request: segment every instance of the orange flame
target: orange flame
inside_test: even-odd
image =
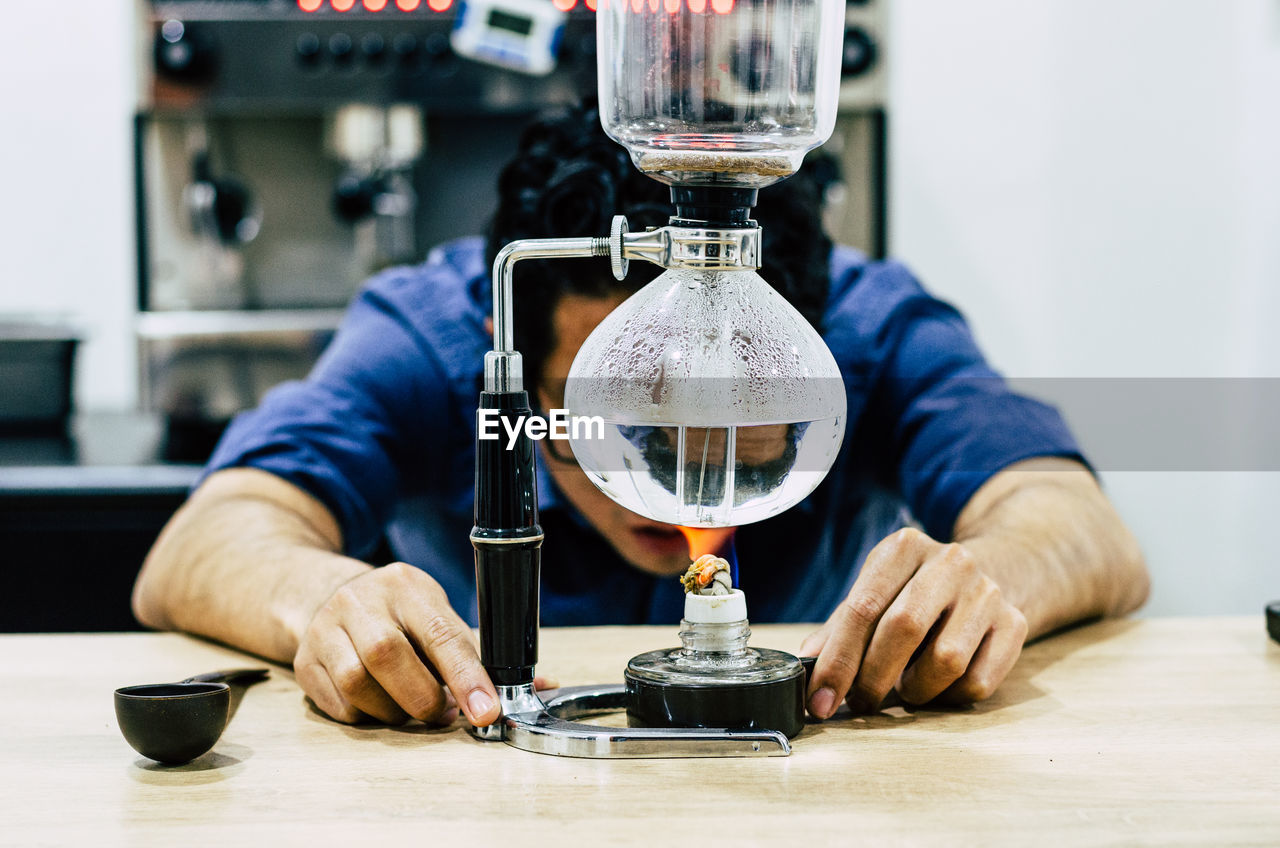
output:
[[[728,540],[733,534],[733,528],[698,528],[682,526],[677,526],[688,542],[690,561],[696,560],[702,554],[716,554],[724,548]]]

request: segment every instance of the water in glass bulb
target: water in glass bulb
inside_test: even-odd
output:
[[[742,525],[768,518],[798,503],[820,483],[836,458],[844,434],[845,394],[837,366],[823,340],[801,315],[753,271],[702,272],[685,270],[665,272],[608,316],[587,339],[572,366],[566,388],[566,405],[572,415],[598,416],[605,421],[604,438],[572,439],[573,453],[593,483],[622,506],[661,522],[702,527]]]

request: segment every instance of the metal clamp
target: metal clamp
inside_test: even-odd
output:
[[[531,752],[560,756],[588,758],[663,758],[788,756],[792,748],[784,733],[777,731],[738,731],[720,728],[620,728],[581,723],[572,720],[626,709],[625,686],[578,686],[549,691],[545,703],[530,683],[522,686],[498,686],[503,715],[496,723],[483,728],[470,728],[471,735],[486,741],[503,741],[514,747]]]
[[[754,270],[759,268],[761,230],[759,226],[719,229],[708,229],[672,225],[637,233],[627,233],[623,219],[620,243],[616,248],[611,238],[611,252],[620,250],[622,255],[611,254],[616,274],[619,263],[632,259],[644,260],[668,269],[688,269],[706,271]],[[614,231],[618,231],[619,215],[615,220]]]

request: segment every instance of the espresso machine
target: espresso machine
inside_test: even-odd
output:
[[[597,16],[600,118],[607,135],[625,147],[638,170],[669,186],[675,213],[667,226],[633,233],[621,215],[598,237],[518,240],[502,248],[492,270],[494,347],[485,357],[480,419],[500,418],[511,441],[477,439],[475,517],[471,538],[475,553],[482,662],[498,690],[503,717],[472,735],[540,753],[599,758],[786,755],[803,725],[805,670],[798,657],[750,645],[746,598],[732,583],[730,564],[701,556],[682,580],[687,593],[679,647],[646,652],[629,661],[623,685],[577,687],[543,695],[535,691],[540,551],[545,536],[537,514],[534,445],[525,422],[532,414],[512,333],[518,261],[609,256],[615,278],[624,279],[633,260],[654,263],[665,271],[608,315],[588,337],[571,366],[564,396],[567,415],[601,424],[572,430],[573,454],[590,480],[614,501],[648,518],[689,527],[729,527],[762,520],[795,505],[818,485],[836,459],[846,422],[845,391],[836,361],[815,329],[761,278],[761,229],[750,217],[759,189],[795,173],[806,153],[832,137],[840,99],[843,0],[729,0],[673,3],[608,3]],[[574,719],[625,709],[629,727],[606,727]]]
[[[167,423],[167,459],[202,462],[231,416],[256,405],[271,385],[305,376],[337,327],[345,307],[364,280],[386,266],[422,261],[428,248],[451,238],[483,232],[494,205],[493,176],[512,153],[521,129],[536,111],[577,102],[595,89],[594,12],[582,4],[566,12],[546,0],[175,0],[141,0],[138,29],[144,75],[135,127],[138,275],[138,339],[142,404]]]

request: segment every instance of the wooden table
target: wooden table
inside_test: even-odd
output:
[[[1280,647],[1268,640],[1260,616],[1246,619],[1174,619],[1110,622],[1089,626],[1031,646],[995,698],[970,710],[890,710],[869,718],[838,717],[804,729],[790,758],[608,761],[561,759],[473,741],[457,724],[450,730],[342,726],[311,712],[287,669],[249,690],[216,749],[188,766],[164,768],[133,753],[117,732],[110,692],[119,685],[180,679],[196,672],[255,663],[236,652],[176,634],[0,636],[0,843],[11,844],[192,844],[490,845],[505,837],[512,844],[765,844],[790,846],[911,843],[1051,845],[1066,844],[1280,844]],[[673,627],[544,630],[541,669],[568,684],[617,681],[629,656],[676,641]],[[808,627],[760,627],[752,643],[795,651]]]

